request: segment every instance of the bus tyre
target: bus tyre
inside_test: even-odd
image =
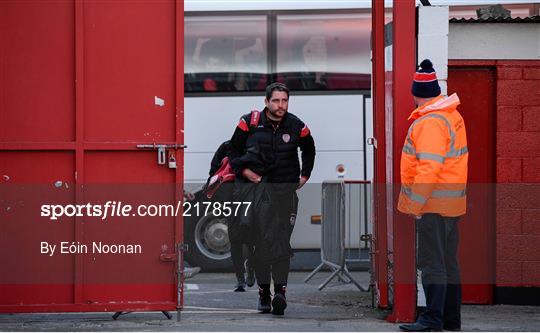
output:
[[[205,272],[228,272],[233,270],[233,266],[230,253],[230,244],[227,231],[227,219],[217,217],[210,215],[201,217],[194,216],[185,218],[184,232],[184,237],[185,241],[188,245],[188,250],[185,254],[185,260],[192,266],[198,266]]]

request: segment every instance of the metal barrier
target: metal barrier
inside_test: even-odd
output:
[[[351,275],[346,264],[348,262],[371,262],[371,258],[367,259],[360,258],[362,243],[363,241],[366,245],[371,239],[368,234],[368,213],[367,208],[370,203],[368,199],[369,190],[367,186],[371,182],[363,181],[324,181],[322,185],[322,218],[321,241],[321,264],[307,276],[304,282],[308,282],[316,273],[326,266],[333,272],[317,289],[322,290],[330,281],[336,277],[340,280],[347,283],[352,283],[359,289],[363,291],[368,291],[370,287],[366,288],[362,287]],[[350,258],[351,244],[352,224],[351,211],[356,207],[360,213],[358,218],[359,225],[363,219],[365,234],[360,231],[358,237],[359,244],[358,248],[359,258]],[[355,207],[350,201],[353,196],[351,192],[350,184],[365,184],[359,191],[359,205]],[[345,245],[346,237],[346,228],[348,236],[348,246]],[[347,191],[346,184],[350,185]],[[347,204],[347,192],[349,201]],[[345,254],[348,250],[348,256]]]

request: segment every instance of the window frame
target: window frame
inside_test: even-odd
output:
[[[229,11],[207,11],[185,12],[184,17],[213,17],[236,16],[265,16],[267,25],[266,33],[267,67],[268,82],[273,82],[276,78],[278,73],[275,72],[277,68],[277,17],[281,15],[321,15],[344,14],[371,14],[371,8],[364,9],[327,9],[281,10],[251,10]],[[356,94],[371,95],[371,89],[344,89],[340,90],[297,90],[291,91],[291,95],[341,95]],[[211,92],[192,92],[184,91],[184,97],[203,97],[250,96],[261,96],[265,91],[233,91]]]

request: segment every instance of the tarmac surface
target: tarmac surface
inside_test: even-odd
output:
[[[113,313],[13,314],[0,314],[0,331],[251,331],[255,332],[276,331],[399,331],[397,324],[389,323],[384,320],[386,312],[371,307],[372,300],[371,293],[359,291],[353,284],[345,284],[334,280],[321,292],[316,288],[329,276],[329,272],[320,272],[307,284],[302,282],[309,272],[293,272],[290,277],[287,295],[288,306],[284,316],[274,316],[270,314],[261,314],[256,311],[258,296],[256,287],[249,288],[245,293],[232,292],[235,279],[233,274],[202,273],[186,281],[185,306],[181,314],[181,320],[177,321],[176,312],[170,312],[173,317],[170,321],[160,312],[128,313],[115,320],[111,317]],[[464,305],[462,309],[463,331],[540,331],[540,307],[499,305],[489,306],[478,306]],[[352,272],[355,278],[362,286],[367,286],[369,279],[367,272]]]

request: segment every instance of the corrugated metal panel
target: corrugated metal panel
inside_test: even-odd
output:
[[[473,18],[467,19],[463,18],[459,19],[456,18],[450,19],[450,23],[507,23],[540,23],[540,16],[536,15],[538,16],[534,16],[523,18],[497,18],[481,19]]]

